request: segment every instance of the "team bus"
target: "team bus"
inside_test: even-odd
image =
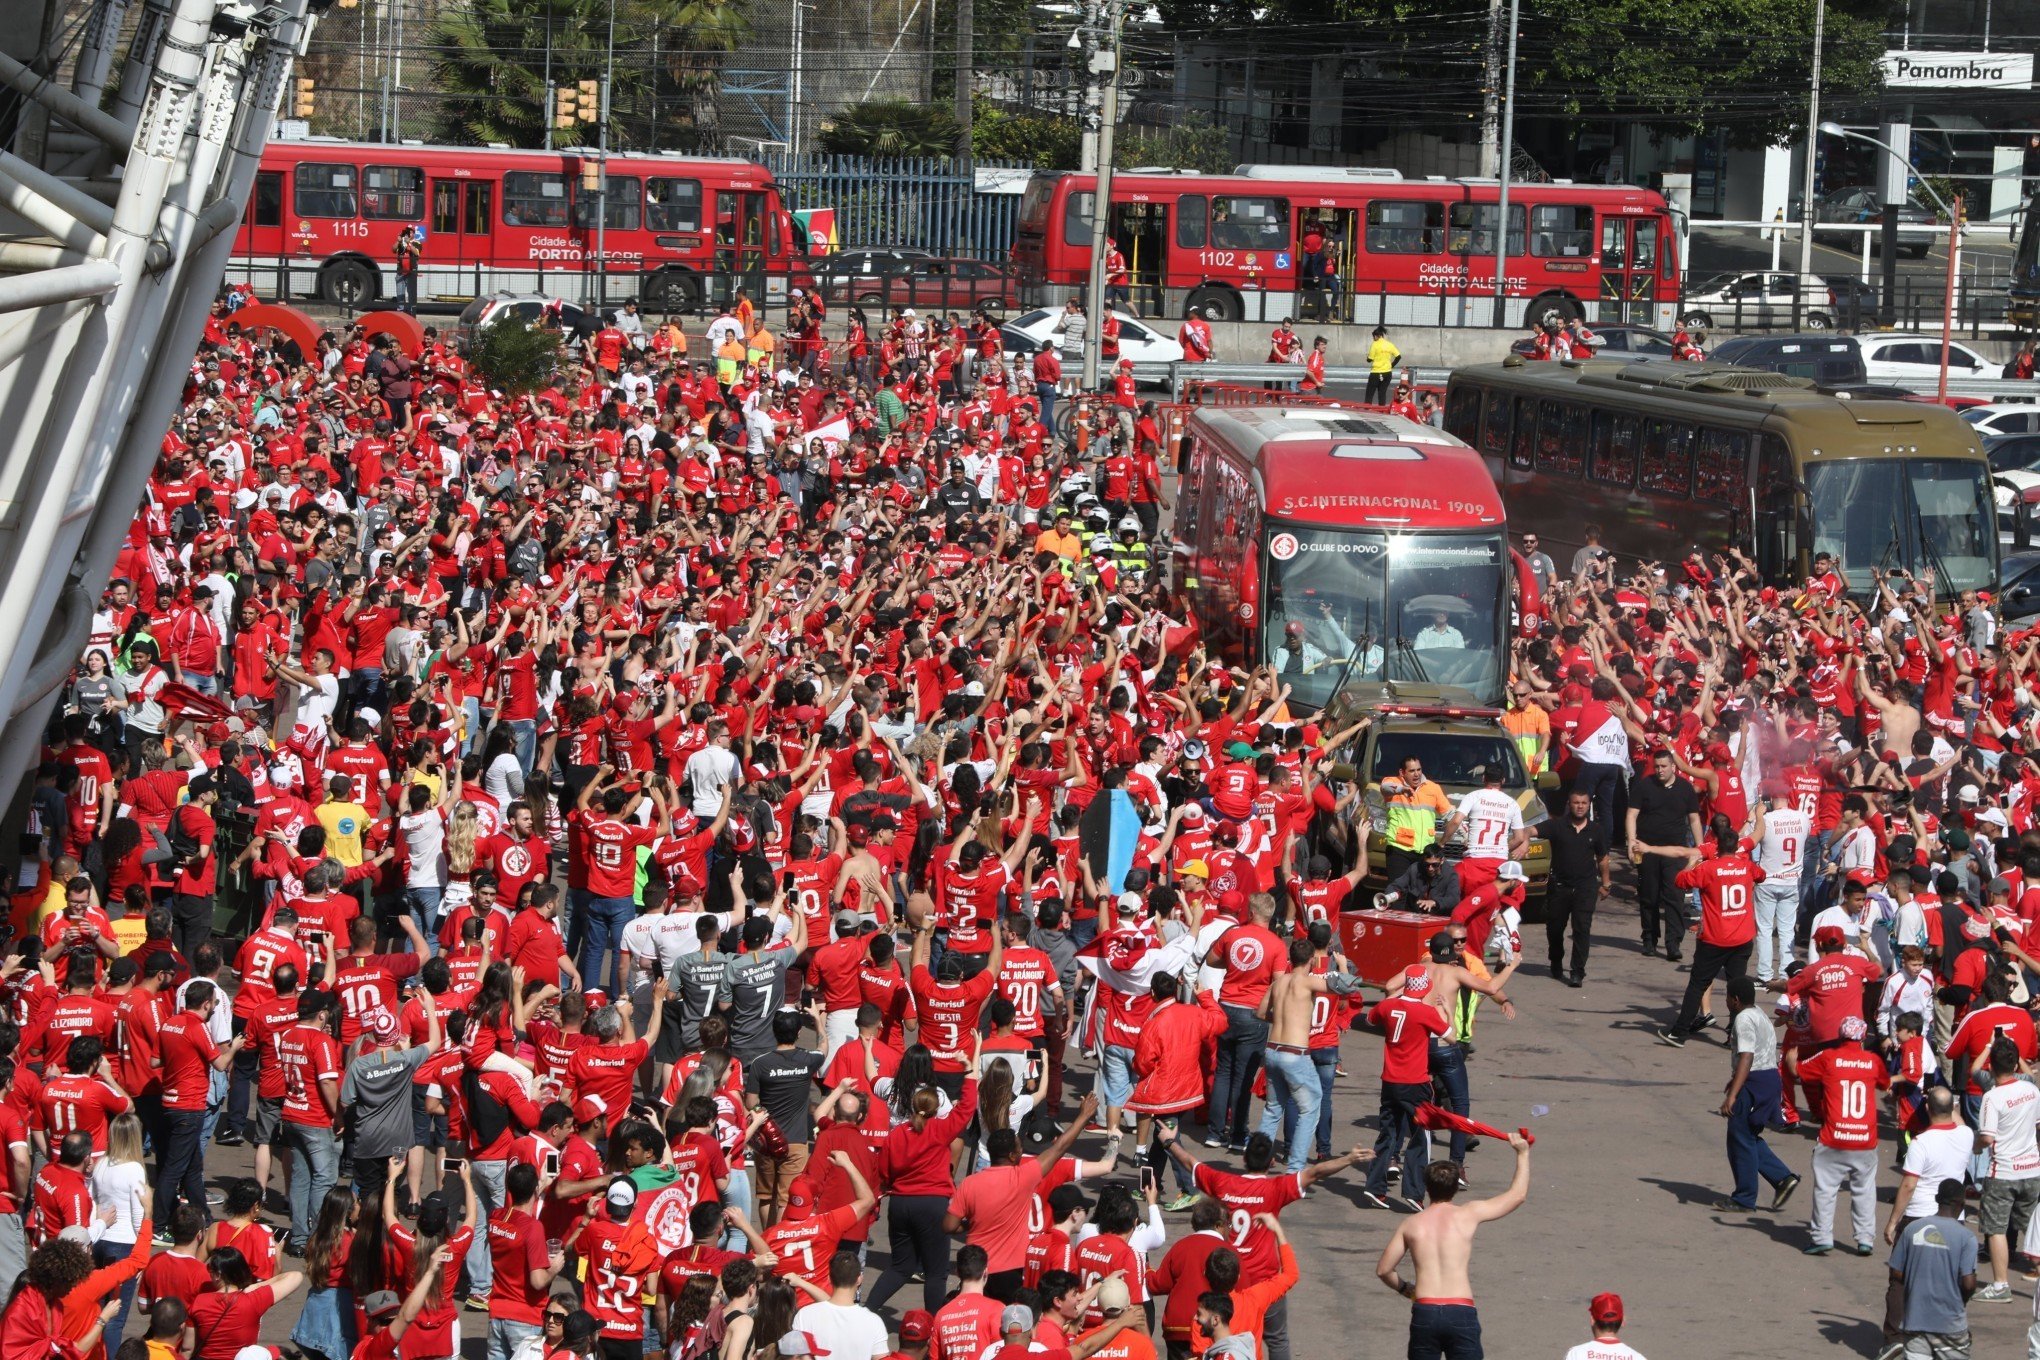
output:
[[[228,278],[280,299],[309,298],[365,310],[396,294],[394,243],[406,225],[423,232],[418,289],[419,301],[463,301],[498,291],[540,292],[582,304],[595,300],[598,215],[606,219],[601,244],[610,274],[608,301],[638,300],[659,311],[692,311],[739,283],[776,298],[809,277],[801,237],[765,168],[739,159],[610,155],[606,208],[597,208],[595,152],[583,149],[536,151],[315,140],[271,141],[264,153],[229,265]]]
[[[1107,232],[1126,258],[1133,302],[1149,315],[1178,316],[1191,307],[1213,322],[1299,318],[1484,326],[1491,324],[1499,184],[1491,179],[1404,179],[1397,171],[1330,167],[1245,165],[1228,177],[1164,171],[1113,175]],[[1511,325],[1529,316],[1636,322],[1668,329],[1675,323],[1680,285],[1679,241],[1672,211],[1660,194],[1642,188],[1554,183],[1511,184],[1505,284]],[[1023,197],[1013,254],[1029,303],[1059,303],[1088,279],[1095,199],[1093,175],[1035,174]],[[1334,267],[1337,288],[1312,288],[1319,271],[1316,255]],[[1315,234],[1321,249],[1307,256],[1301,245]]]
[[[1527,593],[1515,603],[1531,619],[1539,608],[1531,575],[1509,547],[1502,502],[1478,454],[1448,433],[1395,416],[1329,406],[1201,407],[1187,417],[1188,471],[1179,498],[1172,548],[1177,592],[1213,653],[1238,666],[1272,665],[1291,690],[1291,703],[1314,711],[1349,682],[1394,681],[1405,695],[1434,687],[1467,691],[1483,705],[1500,702],[1505,681],[1513,584]]]
[[[1448,382],[1444,428],[1477,448],[1506,496],[1517,529],[1538,532],[1563,571],[1569,567],[1589,522],[1601,526],[1601,546],[1618,555],[1658,561],[1732,544],[1751,554],[1766,581],[1785,585],[1806,578],[1816,553],[1832,552],[1852,593],[1867,594],[1877,573],[1933,571],[1940,596],[1993,586],[1998,571],[1998,541],[1989,469],[1976,431],[1947,408],[1925,403],[1837,398],[1817,393],[1809,379],[1718,364],[1627,364],[1611,360],[1528,362],[1514,359],[1457,369]]]

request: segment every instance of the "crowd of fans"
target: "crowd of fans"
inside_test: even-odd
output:
[[[0,986],[0,1273],[12,1286],[0,1349],[124,1360],[239,1360],[286,1298],[304,1354],[442,1360],[484,1335],[488,1360],[637,1356],[1187,1356],[1287,1360],[1298,1262],[1279,1216],[1317,1181],[1365,1166],[1355,1201],[1400,1218],[1378,1274],[1412,1299],[1410,1356],[1480,1356],[1466,1263],[1474,1226],[1523,1202],[1528,1141],[1474,1124],[1467,1058],[1480,1003],[1513,1009],[1527,835],[1553,843],[1547,934],[1554,980],[1585,986],[1586,943],[1612,860],[1633,859],[1643,947],[1692,964],[1663,1043],[1707,1035],[1725,978],[1731,1212],[1783,1208],[1800,1182],[1766,1134],[1815,1125],[1810,1252],[1835,1250],[1835,1201],[1850,1195],[1854,1251],[1892,1245],[1891,1344],[1915,1355],[1960,1355],[1979,1242],[1947,1213],[1975,1186],[1992,1301],[2034,1264],[2027,1230],[2040,1189],[2027,984],[2040,969],[2034,635],[2000,636],[1985,597],[1937,606],[1930,581],[1892,579],[1854,600],[1829,568],[1779,591],[1733,554],[1627,565],[1589,548],[1564,571],[1525,540],[1552,609],[1516,655],[1505,727],[1531,766],[1563,781],[1541,827],[1492,787],[1447,800],[1412,765],[1365,793],[1336,732],[1290,712],[1274,671],[1221,665],[1173,603],[1155,552],[1168,455],[1130,377],[1061,430],[1006,360],[908,312],[852,327],[841,373],[824,343],[778,344],[746,303],[695,337],[624,314],[531,393],[493,390],[433,333],[419,355],[346,327],[303,356],[235,325],[232,296],[217,309],[34,788],[33,841]],[[1425,955],[1366,997],[1339,940],[1372,819],[1388,820],[1399,895],[1440,918]],[[1376,1146],[1338,1150],[1333,1109],[1344,1033],[1382,1035]],[[1472,1139],[1515,1144],[1515,1180],[1497,1199],[1458,1203]],[[1906,1139],[1899,1199],[1881,1232],[1872,1220],[1883,1129]],[[1578,1356],[1623,1357],[1621,1299],[1601,1294]]]

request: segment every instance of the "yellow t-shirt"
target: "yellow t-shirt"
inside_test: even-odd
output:
[[[126,915],[110,921],[113,936],[122,956],[132,955],[145,941],[147,930],[146,917],[138,915]]]
[[[315,809],[315,817],[326,833],[326,853],[347,867],[359,866],[363,861],[363,837],[370,821],[368,811],[360,805],[350,802],[330,801]]]
[[[1385,337],[1373,340],[1370,344],[1367,353],[1370,372],[1378,374],[1390,372],[1401,357],[1401,351]]]
[[[65,908],[67,900],[67,884],[57,881],[53,875],[47,887],[46,896],[37,907],[33,922],[33,929],[39,936],[45,922],[53,916],[61,914]]]

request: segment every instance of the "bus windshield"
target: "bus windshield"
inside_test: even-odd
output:
[[[1275,523],[1270,525],[1263,661],[1274,667],[1299,703],[1322,707],[1342,681],[1371,679],[1458,687],[1472,692],[1480,703],[1496,702],[1501,691],[1508,558],[1501,533],[1417,534],[1346,530]]]
[[[1814,551],[1832,553],[1852,595],[1870,593],[1874,574],[1901,568],[1918,576],[1933,570],[1936,597],[1948,598],[1964,590],[1991,589],[1997,568],[1994,512],[1983,464],[1964,460],[1926,459],[1847,459],[1809,465],[1805,470],[1814,524]]]

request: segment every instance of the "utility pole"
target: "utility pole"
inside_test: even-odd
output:
[[[1520,0],[1509,0],[1507,62],[1498,151],[1499,187],[1497,210],[1494,285],[1495,295],[1493,325],[1497,328],[1506,328],[1506,266],[1508,255],[1508,231],[1513,135],[1514,103]]]
[[[972,156],[973,116],[972,88],[974,76],[974,0],[957,0],[956,29],[955,82],[956,121],[959,127],[956,154],[958,159],[967,164]]]
[[[1805,300],[1806,281],[1812,270],[1813,224],[1815,213],[1816,165],[1820,118],[1821,69],[1825,11],[1825,0],[1817,0],[1811,64],[1811,80],[1802,183],[1798,269],[1794,290],[1791,314],[1794,332],[1801,328]]]
[[[553,149],[553,127],[558,118],[553,114],[556,98],[552,72],[552,7],[550,3],[545,5],[546,22],[546,33],[544,53],[544,80],[546,93],[547,113],[543,149],[549,152]]]
[[[1501,28],[1503,17],[1503,0],[1489,0],[1489,30],[1484,60],[1483,103],[1480,158],[1478,174],[1482,178],[1495,178],[1500,176],[1500,90],[1503,78],[1502,65],[1503,46]]]
[[[804,20],[802,0],[793,0],[791,22],[791,59],[786,111],[786,137],[789,155],[798,156],[800,152],[799,120],[804,68]]]
[[[598,316],[607,299],[606,225],[607,209],[607,149],[614,68],[615,0],[609,0],[605,63],[605,70],[600,89],[598,132],[598,174],[596,240],[596,280]]]
[[[1098,61],[1101,0],[1085,0],[1084,17],[1078,30],[1072,34],[1071,46],[1080,48],[1087,81],[1081,113],[1080,172],[1094,173],[1099,166],[1098,144],[1099,115],[1102,104],[1102,92],[1099,77]]]
[[[1120,25],[1124,0],[1107,0],[1104,17],[1106,25],[1103,43],[1099,45],[1092,61],[1093,85],[1103,76],[1096,140],[1097,161],[1092,223],[1091,257],[1087,293],[1088,324],[1085,333],[1082,386],[1095,392],[1099,386],[1102,325],[1107,309],[1105,281],[1113,171],[1113,151],[1119,88]]]

